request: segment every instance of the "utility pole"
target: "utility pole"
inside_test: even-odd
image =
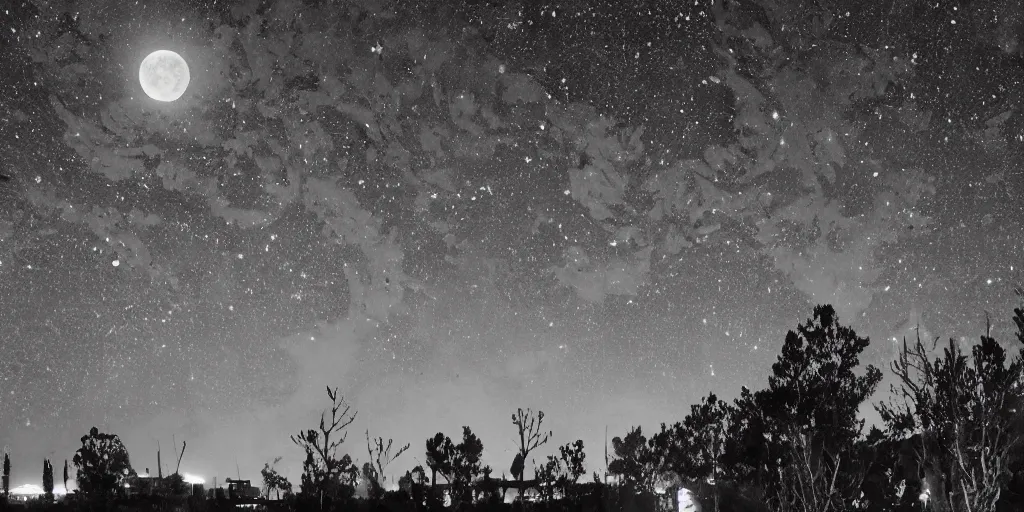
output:
[[[608,427],[606,423],[605,436],[604,451],[604,455],[606,466],[604,476],[604,483],[607,484],[608,478],[609,457],[608,452]]]

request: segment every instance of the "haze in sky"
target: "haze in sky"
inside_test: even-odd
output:
[[[284,456],[279,468],[297,482],[302,454],[288,436],[313,425],[328,402],[324,387],[337,385],[358,413],[345,449],[359,461],[365,432],[413,445],[395,472],[423,463],[423,441],[439,430],[453,437],[468,424],[484,441],[484,462],[506,473],[514,455],[512,413],[519,407],[544,410],[552,447],[581,438],[589,452],[587,472],[596,471],[605,436],[679,420],[709,390],[729,400],[744,386],[761,388],[787,331],[808,318],[815,304],[833,304],[842,323],[871,338],[866,361],[885,369],[902,337],[915,332],[975,342],[991,312],[996,339],[1008,340],[1024,254],[1021,4],[980,0],[961,10],[900,0],[864,10],[860,2],[778,2],[614,2],[589,8],[578,2],[354,2],[146,2],[33,0],[1,11],[0,107],[0,273],[0,444],[13,455],[13,485],[36,482],[39,458],[69,459],[91,426],[122,436],[137,470],[156,467],[156,450],[188,441],[181,468],[196,475],[255,478],[265,462]],[[175,102],[152,101],[138,83],[141,59],[161,48],[183,56],[191,73],[188,88]]]

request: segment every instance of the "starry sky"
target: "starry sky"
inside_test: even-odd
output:
[[[442,2],[335,1],[151,2],[18,0],[1,11],[0,97],[0,262],[0,442],[13,457],[13,485],[38,482],[39,458],[69,459],[91,425],[123,437],[137,471],[156,467],[156,451],[188,440],[181,470],[204,476],[257,478],[264,462],[283,456],[279,467],[296,482],[302,454],[287,436],[315,424],[335,385],[358,413],[343,450],[366,461],[365,432],[413,445],[389,470],[397,475],[423,461],[424,439],[469,424],[485,443],[484,463],[507,473],[515,449],[510,415],[519,407],[543,410],[554,439],[536,454],[538,460],[575,438],[585,440],[591,471],[600,469],[604,436],[678,420],[709,391],[732,399],[742,386],[762,387],[786,332],[811,315],[813,304],[832,303],[843,321],[873,341],[861,362],[887,368],[896,340],[915,331],[972,343],[990,312],[997,339],[1008,340],[1024,254],[1022,80],[1022,2],[883,2],[865,11],[858,2],[712,2],[622,1],[603,3],[512,1]],[[137,75],[142,58],[159,48],[178,52],[189,64],[192,82],[180,100],[165,104],[145,97]]]

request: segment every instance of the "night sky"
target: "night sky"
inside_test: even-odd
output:
[[[0,149],[0,302],[0,443],[13,457],[12,486],[40,481],[41,458],[70,459],[91,425],[123,437],[136,470],[155,469],[158,442],[168,466],[173,442],[188,441],[181,470],[204,476],[258,478],[263,463],[283,455],[280,467],[297,484],[302,453],[287,436],[314,425],[334,385],[359,413],[342,450],[365,462],[365,430],[413,448],[388,469],[397,475],[424,461],[424,440],[439,431],[454,437],[467,424],[483,439],[485,463],[507,474],[514,453],[512,415],[517,407],[543,410],[554,439],[534,455],[538,461],[567,441],[584,439],[590,471],[603,469],[603,438],[679,420],[709,391],[731,400],[743,386],[762,388],[787,331],[811,316],[813,304],[833,303],[842,321],[873,341],[861,363],[887,368],[897,339],[915,332],[976,342],[990,312],[997,340],[1010,341],[1014,287],[1024,283],[1024,125],[1022,117],[1024,9],[1022,2],[884,2],[866,11],[856,2],[782,2],[773,10],[748,2],[619,1],[599,3],[330,1],[158,2],[11,0],[0,12]],[[176,51],[189,63],[192,82],[179,100],[163,104],[144,95],[137,75],[142,58],[159,48]]]

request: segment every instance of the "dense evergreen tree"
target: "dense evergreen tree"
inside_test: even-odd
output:
[[[660,432],[651,437],[654,450],[664,453],[665,459],[665,469],[674,473],[684,480],[704,480],[717,478],[726,439],[725,434],[731,417],[732,411],[728,403],[720,400],[713,392],[702,399],[700,404],[693,405],[690,412],[682,421],[667,427],[663,424]]]
[[[72,461],[77,468],[77,482],[79,491],[88,496],[96,498],[108,497],[118,493],[123,489],[123,482],[128,478],[134,475],[127,450],[117,435],[99,432],[94,426],[87,435],[81,438],[82,447],[77,450]]]
[[[869,365],[863,375],[856,375],[860,355],[870,342],[867,338],[858,337],[852,329],[839,324],[835,311],[831,306],[815,306],[813,318],[787,334],[780,356],[772,368],[768,388],[753,393],[744,387],[735,403],[723,460],[725,473],[735,481],[754,483],[770,493],[764,497],[780,507],[847,508],[859,497],[864,468],[855,461],[856,446],[861,437],[864,422],[856,417],[860,407],[874,392],[881,379],[881,371]]]
[[[632,429],[623,437],[616,436],[612,439],[613,457],[608,467],[609,473],[618,476],[620,484],[636,492],[652,493],[656,483],[664,468],[661,458],[663,454],[655,450],[653,446],[642,433],[642,428],[638,426]]]

